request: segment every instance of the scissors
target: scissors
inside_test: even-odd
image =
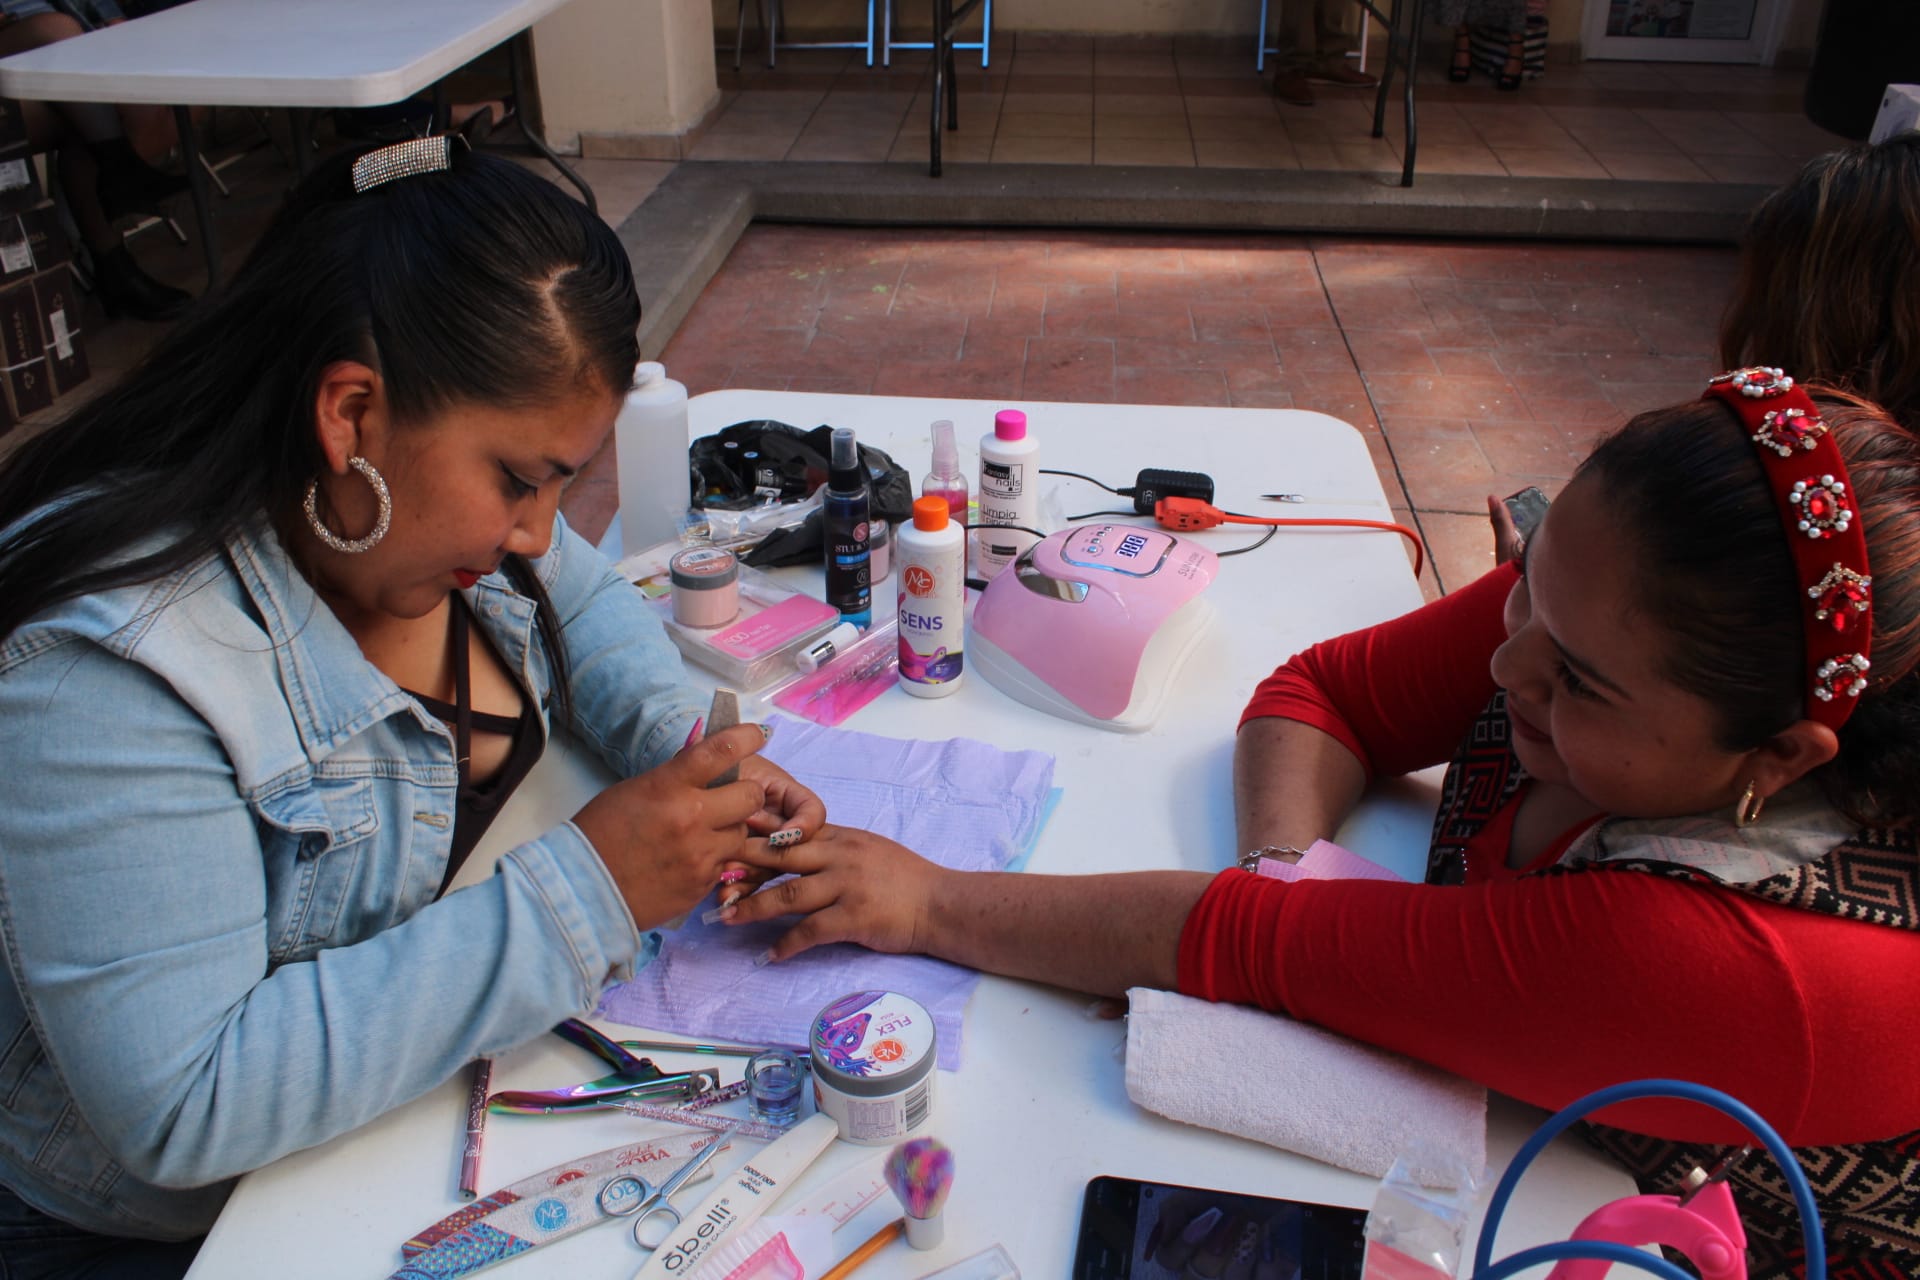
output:
[[[635,1243],[643,1249],[653,1250],[666,1240],[683,1219],[680,1211],[671,1204],[671,1197],[719,1152],[730,1134],[721,1133],[696,1152],[663,1183],[657,1187],[637,1175],[621,1175],[604,1184],[598,1195],[599,1209],[609,1216],[634,1217],[633,1232]],[[671,1218],[664,1229],[653,1229],[643,1235],[642,1228],[649,1219],[662,1212]]]

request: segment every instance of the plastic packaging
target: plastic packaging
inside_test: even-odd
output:
[[[1015,525],[1037,530],[1041,522],[1038,443],[1028,432],[1027,416],[1022,410],[1008,409],[996,413],[994,430],[981,441],[978,493],[979,524],[983,526]],[[1037,535],[1010,528],[983,527],[975,531],[974,567],[980,576],[990,580],[1037,540]]]
[[[793,673],[797,653],[830,631],[841,621],[838,612],[817,599],[787,587],[769,575],[744,564],[738,565],[738,611],[730,623],[718,626],[689,626],[675,619],[672,612],[672,561],[690,549],[676,542],[654,546],[620,561],[615,567],[658,612],[669,636],[688,659],[720,675],[729,686],[743,693],[754,693]]]
[[[1398,1158],[1383,1180],[1365,1223],[1367,1245],[1361,1280],[1452,1280],[1459,1268],[1466,1230],[1478,1197],[1475,1176],[1456,1161],[1431,1149],[1411,1151]],[[1423,1185],[1413,1170],[1447,1170],[1453,1187]]]
[[[668,377],[662,363],[642,362],[636,368],[635,385],[626,397],[616,419],[615,429],[622,552],[624,557],[677,535],[691,502],[687,387]]]
[[[762,694],[769,705],[825,726],[836,726],[894,685],[898,659],[897,626],[891,618],[871,630],[810,673],[798,675]]]
[[[950,520],[946,499],[930,494],[915,501],[913,522],[902,526],[897,539],[900,562],[897,616],[899,639],[899,682],[908,693],[925,698],[945,697],[956,690],[964,674],[965,536],[963,529]]]
[[[872,619],[868,526],[870,515],[869,491],[852,429],[834,428],[831,437],[831,456],[824,511],[826,602],[836,608],[843,619],[865,629]]]

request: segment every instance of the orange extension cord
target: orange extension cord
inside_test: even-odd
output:
[[[1228,512],[1197,499],[1181,497],[1160,498],[1155,505],[1155,521],[1164,528],[1183,532],[1210,529],[1226,523],[1268,526],[1341,527],[1393,532],[1403,535],[1412,542],[1416,557],[1414,571],[1417,579],[1424,565],[1425,553],[1420,537],[1413,529],[1398,523],[1352,518],[1260,517]]]

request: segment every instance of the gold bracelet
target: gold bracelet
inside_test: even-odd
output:
[[[1250,873],[1256,873],[1260,859],[1270,857],[1295,863],[1304,855],[1305,851],[1289,845],[1264,845],[1239,855],[1237,862],[1240,869]]]

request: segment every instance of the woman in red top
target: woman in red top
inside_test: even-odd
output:
[[[1837,1275],[1920,1274],[1920,862],[1912,833],[1920,792],[1920,442],[1869,404],[1837,396],[1815,403],[1773,369],[1717,379],[1707,399],[1641,416],[1601,444],[1550,510],[1521,560],[1412,615],[1318,645],[1281,666],[1257,691],[1238,732],[1234,782],[1241,847],[1304,846],[1334,832],[1373,778],[1450,760],[1424,885],[1168,872],[1079,878],[948,873],[866,833],[835,830],[763,860],[768,868],[805,873],[741,904],[736,920],[809,913],[774,949],[778,958],[836,939],[934,954],[977,967],[1107,994],[1147,985],[1269,1008],[1423,1060],[1548,1108],[1621,1080],[1669,1076],[1717,1086],[1741,1098],[1782,1130],[1817,1188]],[[1647,1102],[1607,1110],[1592,1135],[1653,1189],[1674,1190],[1686,1171],[1743,1138],[1738,1126],[1687,1103]],[[1798,1225],[1777,1173],[1759,1156],[1734,1174],[1757,1277],[1795,1275]]]

